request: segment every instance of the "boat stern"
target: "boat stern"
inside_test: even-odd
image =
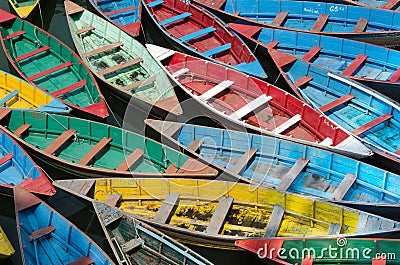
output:
[[[362,158],[370,156],[374,153],[373,152],[361,142],[353,136],[351,134],[349,137],[344,140],[340,143],[336,145],[337,150],[347,155],[356,158]]]
[[[38,112],[39,111],[56,114],[68,114],[71,112],[71,108],[66,105],[60,101],[56,99],[54,99],[46,105],[42,105],[38,108]]]

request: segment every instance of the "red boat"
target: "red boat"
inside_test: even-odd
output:
[[[228,29],[227,25],[203,8],[190,4],[190,1],[172,0],[145,0],[143,5],[150,15],[159,32],[170,45],[183,52],[190,53],[202,58],[211,60],[261,78],[266,78],[267,76],[260,63],[244,42],[234,33]]]
[[[273,85],[235,70],[191,56],[153,45],[147,45],[151,54],[161,62],[169,74],[179,84],[179,88],[196,101],[203,113],[219,122],[228,128],[240,130],[244,128],[281,138],[320,147],[329,150],[338,152],[358,158],[368,156],[373,153],[357,140],[332,122],[323,114],[318,112],[289,93]]]

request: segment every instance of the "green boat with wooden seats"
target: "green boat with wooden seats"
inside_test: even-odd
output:
[[[155,116],[163,118],[168,115],[178,116],[183,113],[171,83],[168,77],[159,64],[141,43],[115,25],[70,1],[64,1],[69,28],[76,48],[83,61],[94,74],[105,83],[116,96],[123,102],[130,102],[137,107],[146,113],[152,112]]]
[[[212,265],[212,263],[180,243],[143,222],[136,219],[131,215],[125,213],[119,209],[93,199],[92,203],[106,237],[119,264],[124,265],[130,265],[134,264],[147,265],[161,264],[166,265]]]
[[[41,89],[49,93],[67,105],[71,107],[77,116],[82,116],[86,118],[102,120],[108,116],[108,110],[103,97],[97,84],[89,69],[84,64],[77,54],[66,45],[49,33],[30,23],[0,9],[0,38],[7,58],[20,75],[27,81],[36,85]]]
[[[238,240],[235,242],[236,246],[255,254],[261,259],[268,261],[272,261],[276,264],[294,265],[300,264],[304,265],[319,264],[327,265],[350,264],[376,265],[395,264],[400,264],[399,258],[400,256],[400,239],[372,238],[342,238],[279,238]]]
[[[217,171],[198,161],[148,138],[114,126],[88,120],[71,117],[34,112],[8,109],[2,108],[0,112],[0,126],[11,135],[44,167],[50,167],[69,177],[73,176],[81,178],[100,177],[135,177],[140,176],[155,177],[164,176],[212,178],[216,177]]]
[[[103,179],[56,180],[53,185],[82,198],[93,198],[114,205],[167,234],[172,237],[189,244],[212,248],[239,250],[234,244],[235,240],[253,237],[280,237],[345,236],[397,236],[400,228],[400,223],[392,220],[350,208],[299,195],[247,184],[216,180],[143,178],[129,179]]]

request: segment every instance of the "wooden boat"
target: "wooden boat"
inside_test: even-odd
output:
[[[171,176],[216,177],[217,171],[179,152],[147,138],[120,128],[92,121],[70,117],[7,109],[3,109],[0,113],[0,125],[40,161],[48,166],[68,174],[85,178],[92,177],[107,177],[157,176],[161,173]]]
[[[0,260],[2,260],[9,257],[15,253],[15,251],[13,247],[3,230],[1,226],[0,227]]]
[[[12,188],[15,186],[20,186],[27,190],[38,194],[49,195],[54,195],[56,191],[41,168],[37,165],[20,145],[15,140],[2,130],[0,130],[0,193],[10,195],[12,194]],[[10,109],[4,109],[8,111]]]
[[[129,1],[129,0],[106,1],[102,1],[90,0],[89,3],[103,16],[110,22],[124,31],[135,37],[139,35],[141,26],[140,22],[142,9],[140,0]]]
[[[16,1],[12,0],[8,0],[9,3],[15,11],[20,18],[25,19],[29,17],[34,11],[36,9],[40,6],[39,1],[41,0],[22,0]]]
[[[242,130],[244,127],[251,130],[280,138],[301,142],[342,153],[351,156],[360,158],[371,155],[371,151],[364,146],[357,140],[331,122],[323,115],[285,91],[268,83],[226,67],[194,57],[153,45],[147,45],[149,50],[155,58],[161,61],[170,77],[175,79],[180,89],[195,101],[199,108],[205,115],[217,120],[227,128]]]
[[[205,265],[211,265],[212,263],[178,242],[157,230],[126,213],[117,208],[111,206],[105,203],[93,200],[92,203],[108,241],[119,264],[137,264],[148,265],[157,264],[184,265],[188,264]]]
[[[72,108],[73,108],[77,115],[82,115],[89,118],[98,119],[105,119],[108,115],[108,111],[104,99],[94,78],[78,56],[66,45],[47,32],[34,25],[0,9],[0,23],[1,41],[7,57],[10,62],[22,77],[26,80],[36,85]]]
[[[272,238],[270,239],[239,240],[234,243],[239,247],[257,255],[262,259],[272,260],[274,263],[287,265],[292,264],[322,264],[326,265],[349,264],[370,264],[375,265],[394,264],[398,264],[398,255],[400,255],[400,240],[396,239],[374,238],[338,238],[336,239],[330,238]],[[279,255],[273,250],[284,249],[286,253],[281,253],[284,255]],[[291,251],[292,255],[286,255]],[[331,252],[327,251],[331,248]]]
[[[116,26],[99,17],[70,1],[64,1],[69,28],[76,48],[85,63],[97,77],[107,84],[113,92],[126,102],[133,100],[133,104],[141,109],[146,113],[152,111],[156,116],[164,117],[169,114],[178,116],[183,113],[172,86],[166,75],[155,59],[150,55],[142,44]]]
[[[205,162],[225,173],[219,176],[219,180],[224,176],[256,185],[274,188],[283,192],[285,191],[317,197],[393,219],[399,219],[400,211],[400,185],[400,176],[351,158],[310,146],[269,136],[263,136],[240,132],[189,124],[155,120],[145,120],[146,124],[159,133],[163,143],[185,151],[192,156],[197,156]]]
[[[94,241],[87,236],[73,224],[40,199],[22,188],[14,187],[14,199],[16,215],[17,228],[23,264],[88,264],[109,265],[114,264],[111,260]]]
[[[398,46],[400,35],[400,24],[396,21],[400,21],[400,13],[385,10],[333,3],[326,3],[306,1],[272,0],[260,0],[256,2],[233,0],[195,0],[196,3],[206,7],[225,18],[230,22],[246,23],[300,32],[309,32],[321,35],[327,35],[358,40],[380,45],[393,46]]]
[[[399,1],[395,0],[337,0],[336,2],[352,5],[360,6],[368,8],[376,8],[386,10],[400,11],[400,5]]]
[[[400,128],[400,105],[396,102],[364,85],[343,76],[340,76],[322,68],[273,49],[269,49],[268,52],[281,72],[283,77],[296,94],[318,111],[325,114],[334,122],[357,137],[368,147],[378,154],[394,161],[400,164]]]
[[[56,180],[53,185],[71,193],[77,195],[93,197],[100,201],[110,200],[110,197],[117,197],[120,209],[134,215],[138,219],[145,222],[167,234],[186,243],[205,247],[238,250],[234,245],[234,241],[248,237],[283,237],[287,236],[300,237],[335,235],[339,234],[347,236],[386,235],[395,234],[400,228],[400,223],[381,217],[345,207],[286,192],[227,181],[186,179],[131,179],[102,179]]]
[[[268,76],[257,59],[244,42],[234,33],[228,29],[226,24],[204,9],[190,3],[190,1],[170,0],[143,0],[143,5],[157,29],[165,40],[177,49],[183,52],[192,54],[205,59],[231,67],[262,79]]]
[[[395,50],[367,43],[329,36],[298,32],[232,23],[228,25],[240,35],[252,41],[254,46],[259,45],[265,48],[276,49],[280,51],[291,55],[303,60],[320,66],[330,71],[335,72],[360,82],[377,90],[393,98],[400,98],[400,60],[400,51]]]
[[[60,114],[68,114],[71,110],[70,108],[49,94],[15,76],[8,73],[0,70],[0,106],[2,107],[24,109],[26,110],[31,109],[35,109],[39,111]]]

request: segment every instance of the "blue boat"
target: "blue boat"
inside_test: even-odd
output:
[[[328,116],[328,118],[356,137],[377,154],[390,159],[397,163],[400,163],[400,104],[364,85],[358,82],[342,76],[333,73],[327,70],[289,55],[273,49],[267,51],[281,72],[282,76],[295,93],[304,101],[309,103],[315,109]]]
[[[320,198],[395,219],[399,219],[400,207],[400,176],[351,158],[318,148],[269,136],[262,136],[249,133],[167,121],[149,120],[145,123],[160,134],[163,142],[176,148],[180,148],[197,157],[201,161],[210,163],[222,172],[221,179],[235,180],[239,179],[255,186],[272,187],[280,191],[286,191]]]
[[[317,33],[321,35],[328,35],[359,40],[376,44],[390,46],[397,46],[400,38],[400,13],[387,10],[340,4],[305,1],[275,0],[260,0],[256,1],[240,0],[194,0],[198,4],[204,6],[219,14],[228,22],[234,22],[252,24],[296,31]]]
[[[140,19],[141,19],[141,0],[124,0],[104,1],[89,0],[90,4],[102,15],[112,23],[129,34],[134,37],[139,35],[141,27]]]
[[[27,190],[38,194],[49,195],[54,195],[56,191],[43,171],[30,157],[26,152],[26,151],[19,146],[12,137],[11,137],[0,128],[0,193],[10,195],[12,194],[12,190],[14,186],[20,186]]]
[[[155,26],[155,30],[158,34],[156,37],[160,36],[169,44],[182,52],[186,53],[230,67],[256,77],[263,79],[267,77],[267,75],[260,63],[244,42],[232,31],[228,29],[227,25],[211,13],[204,9],[193,4],[189,1],[173,0],[169,1],[157,0],[143,0],[143,5],[149,15],[151,20]]]
[[[114,264],[111,260],[96,243],[65,218],[37,197],[20,187],[14,187],[14,199],[16,215],[17,228],[21,252],[22,262],[27,265],[36,264],[78,264],[109,265]]]
[[[347,4],[371,8],[376,8],[386,10],[400,11],[400,1],[396,0],[337,0],[336,2]]]
[[[259,45],[271,49],[275,49],[291,55],[308,62],[316,64],[330,71],[338,73],[360,82],[377,90],[393,98],[400,98],[400,51],[366,43],[341,38],[307,33],[290,31],[257,26],[253,26],[241,24],[232,23],[228,25],[244,38],[251,40],[254,46]]]

